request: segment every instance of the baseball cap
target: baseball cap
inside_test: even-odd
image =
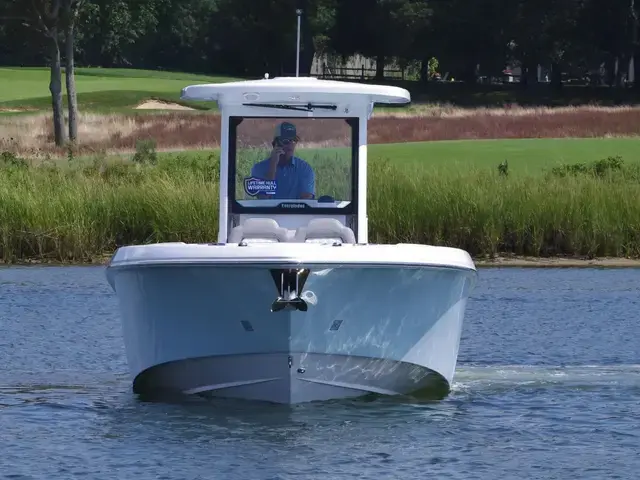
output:
[[[291,123],[287,122],[283,122],[276,127],[274,137],[276,138],[296,140],[296,141],[300,138],[297,136],[296,127]]]

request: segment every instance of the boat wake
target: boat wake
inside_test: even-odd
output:
[[[0,412],[4,408],[41,406],[55,408],[95,408],[100,409],[117,402],[121,401],[121,397],[125,394],[128,383],[128,374],[89,374],[85,372],[73,371],[66,372],[58,370],[50,372],[14,372],[15,378],[0,379]]]
[[[515,389],[536,389],[555,388],[585,390],[611,387],[640,388],[640,364],[628,364],[626,365],[582,365],[560,366],[532,365],[506,365],[472,366],[460,365],[456,371],[452,388],[452,394],[477,392],[486,394]]]
[[[483,397],[486,401],[489,397],[533,392],[544,393],[575,392],[594,390],[630,390],[640,393],[640,364],[621,365],[580,365],[568,366],[492,365],[485,366],[460,365],[456,371],[451,391],[433,396],[425,392],[415,395],[392,397],[372,395],[355,399],[320,402],[327,408],[351,405],[358,408],[368,405],[437,403],[450,401],[466,403],[471,398]],[[72,377],[56,372],[49,376],[41,374],[21,375],[21,381],[0,384],[0,408],[35,405],[62,408],[85,408],[101,410],[105,408],[142,405],[149,400],[130,393],[127,375],[84,376],[76,371]],[[231,401],[206,399],[196,396],[187,398],[167,399],[159,403],[190,405],[194,406],[212,404],[231,410],[238,409],[255,408],[254,404],[235,400]],[[298,409],[318,408],[319,403],[313,402]]]

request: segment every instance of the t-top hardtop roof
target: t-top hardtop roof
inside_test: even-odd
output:
[[[351,200],[358,210],[349,216],[356,221],[356,236],[359,243],[368,243],[367,201],[367,122],[371,115],[375,104],[408,104],[411,100],[409,92],[403,88],[391,86],[319,79],[311,77],[279,77],[263,79],[188,86],[182,89],[181,96],[182,100],[216,101],[221,110],[219,219],[218,242],[227,242],[229,230],[232,226],[230,222],[230,191],[229,178],[234,178],[229,173],[229,164],[235,162],[234,144],[236,139],[229,134],[235,130],[230,127],[232,117],[325,118],[343,118],[355,125],[352,159],[357,166],[354,170],[357,194]],[[315,207],[310,211],[312,215],[328,215],[332,209],[325,213],[323,207]],[[290,213],[297,222],[303,222],[297,210]],[[341,215],[337,209],[334,214]]]
[[[399,87],[351,82],[319,79],[314,77],[277,77],[256,80],[238,81],[215,84],[205,84],[188,86],[182,89],[181,96],[182,100],[215,101],[220,105],[243,105],[261,103],[269,103],[298,104],[302,102],[342,104],[346,103],[367,106],[377,103],[384,104],[405,104],[411,101],[410,94],[407,90]]]

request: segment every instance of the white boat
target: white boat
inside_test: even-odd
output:
[[[162,393],[195,394],[289,404],[376,394],[399,395],[450,389],[456,365],[466,303],[478,275],[470,255],[461,249],[411,244],[371,244],[368,240],[367,195],[367,125],[375,104],[407,104],[411,95],[403,88],[296,77],[259,80],[188,86],[182,90],[182,99],[216,101],[220,109],[221,129],[218,240],[209,244],[165,243],[120,247],[107,265],[106,276],[118,298],[127,357],[135,393],[152,395]],[[289,160],[292,146],[298,149]]]

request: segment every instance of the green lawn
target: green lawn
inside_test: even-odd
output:
[[[224,82],[238,79],[227,77],[212,77],[181,73],[126,69],[77,68],[76,73],[76,87],[81,108],[97,111],[115,111],[134,107],[144,99],[155,98],[182,103],[193,107],[206,108],[214,107],[213,103],[183,102],[179,100],[181,89],[191,84]],[[45,68],[0,68],[0,83],[3,87],[0,91],[0,107],[10,108],[49,109],[51,102],[49,88],[49,70]]]
[[[76,68],[76,86],[79,105],[81,109],[97,112],[126,112],[145,100],[156,99],[178,103],[205,111],[217,111],[217,104],[210,102],[180,101],[180,93],[183,87],[193,84],[225,82],[244,79],[234,77],[197,75],[188,73],[131,69],[105,68]],[[52,107],[49,89],[50,72],[48,68],[2,67],[0,71],[0,83],[3,87],[0,91],[0,114],[16,114],[16,112],[2,112],[2,109],[48,110]],[[63,69],[63,99],[66,108],[65,81]],[[419,104],[407,107],[411,110],[421,109]],[[389,108],[377,107],[375,111],[382,111]]]
[[[640,164],[640,140],[631,138],[588,138],[586,139],[525,139],[469,140],[370,145],[368,150],[370,160],[378,158],[399,161],[409,168],[449,168],[463,170],[470,165],[480,169],[495,169],[505,158],[508,162],[510,172],[534,173],[547,171],[555,166],[562,164],[589,163],[608,157],[620,156],[626,164],[636,163]],[[190,159],[218,152],[214,150],[189,150],[181,152],[160,153],[160,157],[168,158],[182,156]],[[317,156],[319,149],[301,149],[297,149],[297,154],[303,158]],[[334,154],[343,149],[323,149],[325,153],[329,151]]]
[[[439,83],[426,85],[414,82],[394,82],[412,92],[413,104],[409,110],[419,110],[423,104],[446,103],[464,107],[490,106],[501,107],[506,103],[516,103],[522,105],[539,105],[620,104],[636,104],[640,101],[634,89],[596,88],[565,86],[561,95],[543,86],[524,90],[515,85],[489,86],[475,85],[471,87],[455,83]],[[227,76],[210,76],[176,72],[110,68],[76,68],[78,100],[82,109],[102,112],[127,111],[145,99],[154,98],[170,101],[179,101],[180,89],[189,84],[227,81],[235,79]],[[2,67],[0,71],[0,114],[9,114],[4,109],[50,109],[49,72],[48,67]],[[203,110],[216,109],[212,103],[180,102]],[[376,111],[384,111],[385,107],[376,107]]]
[[[640,161],[640,139],[632,138],[587,138],[575,139],[571,138],[551,139],[538,139],[457,140],[453,141],[423,142],[396,144],[373,145],[369,147],[370,155],[401,161],[406,163],[421,164],[427,163],[436,166],[453,166],[461,168],[470,164],[480,168],[487,167],[495,167],[504,160],[508,161],[509,171],[525,171],[534,172],[561,164],[587,163],[611,156],[620,156],[628,163]]]

